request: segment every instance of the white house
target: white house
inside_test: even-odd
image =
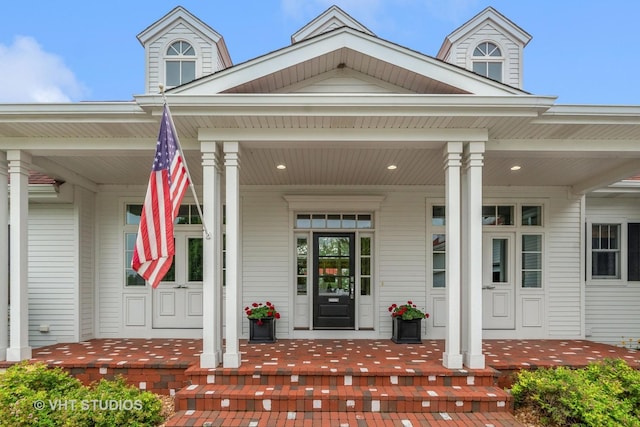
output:
[[[239,339],[249,337],[243,307],[254,302],[273,301],[283,317],[276,323],[278,338],[343,338],[386,339],[392,334],[388,306],[411,300],[431,314],[423,324],[425,337],[446,340],[445,367],[483,367],[482,338],[588,339],[615,344],[623,337],[640,338],[640,203],[637,180],[624,180],[640,173],[640,106],[557,105],[554,97],[524,92],[524,48],[532,37],[494,9],[487,8],[447,36],[435,58],[382,39],[340,9],[333,6],[293,35],[289,46],[233,66],[222,35],[179,6],[139,34],[146,60],[146,92],[127,102],[90,102],[59,104],[0,104],[0,200],[8,200],[9,209],[0,209],[0,240],[11,243],[0,248],[0,354],[13,361],[28,358],[35,346],[100,338],[203,337],[203,367],[240,365]],[[164,102],[159,86],[164,87],[204,216],[205,234],[193,198],[188,192],[175,228],[176,255],[173,269],[155,290],[129,268]],[[51,179],[28,181],[35,171]]]

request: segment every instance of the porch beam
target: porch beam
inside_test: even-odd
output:
[[[239,317],[242,310],[240,298],[240,284],[239,275],[240,271],[239,238],[240,229],[239,200],[239,187],[240,155],[238,142],[223,142],[225,165],[226,192],[226,293],[225,318],[226,322],[225,351],[223,357],[223,368],[238,368],[241,364],[241,357],[239,349],[240,323]]]
[[[379,143],[397,142],[407,144],[406,147],[441,147],[448,141],[471,141],[486,140],[488,136],[488,129],[404,129],[400,133],[395,129],[344,129],[340,128],[332,129],[249,129],[227,128],[207,128],[199,130],[198,134],[199,140],[235,140],[242,141],[244,146],[253,141],[257,143],[266,142],[285,144],[293,142],[298,146],[302,145],[317,145],[318,141],[325,144],[350,142]]]
[[[203,351],[200,357],[200,368],[216,368],[222,361],[222,310],[223,304],[221,287],[221,260],[220,253],[222,235],[221,224],[221,176],[219,168],[219,155],[216,142],[212,141],[202,141],[201,145],[203,176],[203,209],[204,223],[209,228],[210,236],[205,235],[203,243],[203,294]]]
[[[11,361],[19,361],[31,358],[32,350],[29,346],[28,323],[28,189],[29,169],[32,155],[24,151],[16,150],[9,150],[6,155],[9,162],[9,170],[11,190],[10,211],[10,291],[11,299],[10,322],[10,340],[9,347],[6,352],[6,360]]]
[[[608,170],[602,174],[591,176],[587,179],[581,182],[574,184],[571,188],[572,193],[576,195],[582,195],[590,192],[594,190],[603,188],[629,178],[636,175],[640,172],[640,161],[635,159]]]
[[[483,258],[482,249],[482,177],[483,159],[485,147],[483,142],[471,142],[465,145],[464,153],[465,203],[464,215],[465,233],[464,262],[465,280],[463,281],[465,288],[464,292],[465,298],[463,305],[466,311],[465,337],[464,350],[464,364],[471,369],[485,369],[485,359],[482,353],[482,262]]]
[[[5,360],[9,341],[8,326],[9,305],[8,296],[9,290],[8,273],[9,251],[8,243],[9,241],[8,229],[9,219],[8,186],[8,173],[7,158],[5,152],[0,152],[0,360]]]
[[[463,146],[462,142],[448,142],[445,147],[444,156],[445,160],[444,167],[445,172],[446,214],[446,232],[447,246],[446,269],[447,309],[447,320],[445,344],[445,351],[443,355],[443,365],[450,369],[462,369],[463,360],[461,350],[461,276],[460,272],[461,264],[461,182],[460,177]]]

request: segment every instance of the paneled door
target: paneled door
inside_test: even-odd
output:
[[[152,289],[153,313],[153,328],[202,328],[202,316],[203,310],[202,291],[203,269],[203,242],[202,233],[184,232],[175,232],[175,258],[171,269],[156,289]]]
[[[483,235],[483,299],[483,329],[515,329],[515,258],[514,237],[512,233],[492,234]]]
[[[314,245],[314,271],[313,275],[314,291],[314,308],[313,325],[314,329],[355,329],[355,233],[314,233],[313,237]]]

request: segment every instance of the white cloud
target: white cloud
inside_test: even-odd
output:
[[[0,102],[69,102],[80,99],[87,93],[86,89],[77,79],[72,71],[67,67],[59,56],[44,51],[37,41],[31,37],[17,36],[12,45],[6,46],[0,43],[0,96]]]

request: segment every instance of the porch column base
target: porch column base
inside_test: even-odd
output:
[[[0,361],[5,361],[7,356],[7,347],[0,347]]]
[[[240,353],[224,353],[223,360],[223,367],[226,368],[239,368],[241,364],[241,357]]]
[[[463,365],[463,359],[461,354],[449,354],[445,352],[443,355],[443,367],[450,369],[462,369]]]
[[[32,348],[28,346],[27,347],[15,348],[11,348],[11,347],[6,350],[6,361],[20,361],[30,359],[32,358]]]
[[[464,353],[464,363],[467,368],[472,369],[485,369],[485,356],[482,354],[474,354]]]
[[[219,353],[202,353],[200,356],[200,368],[217,368],[221,362],[221,358]]]

